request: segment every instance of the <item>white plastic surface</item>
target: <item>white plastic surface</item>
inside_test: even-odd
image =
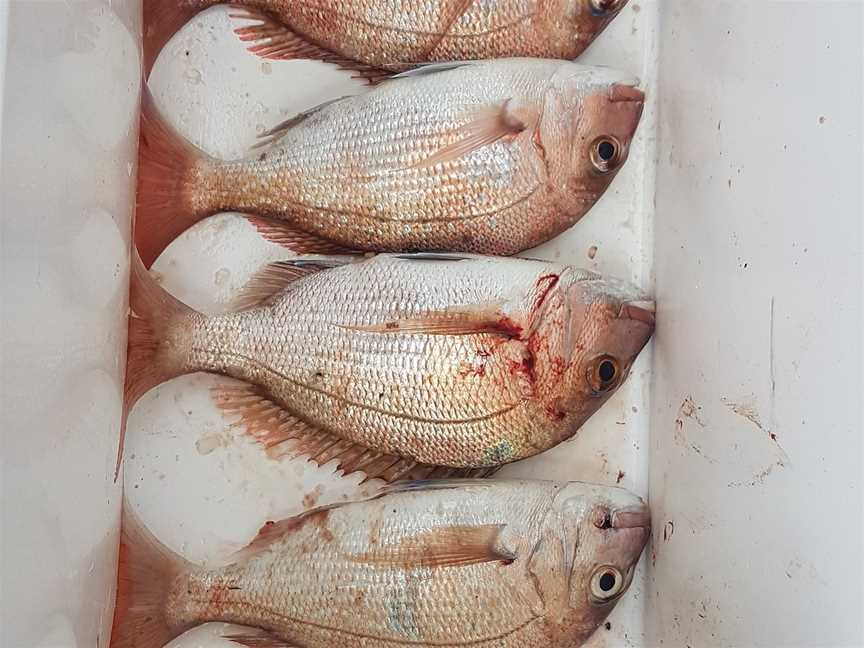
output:
[[[0,3],[0,42],[6,61],[2,104],[2,148],[0,152],[0,274],[3,280],[0,301],[0,528],[2,532],[0,643],[4,648],[90,648],[107,645],[111,625],[120,505],[120,484],[113,479],[121,409],[124,362],[129,228],[133,199],[139,81],[140,1],[23,2]]]
[[[651,501],[654,517],[654,561],[646,603],[647,646],[864,646],[862,462],[862,257],[864,129],[864,5],[860,2],[681,2],[661,4],[659,114],[655,263],[659,324],[655,339],[651,428]]]
[[[333,473],[332,467],[318,469],[303,460],[273,462],[217,412],[206,390],[220,379],[201,375],[180,378],[155,390],[141,400],[130,419],[126,471],[127,495],[155,535],[190,559],[210,563],[220,561],[250,540],[265,521],[358,494],[359,475],[347,480]],[[331,98],[366,90],[363,85],[331,67],[309,62],[266,62],[248,53],[232,32],[233,25],[224,7],[215,7],[196,18],[168,44],[151,75],[151,89],[164,115],[187,137],[213,155],[225,158],[243,156],[258,134],[294,114]],[[544,247],[525,253],[596,269],[647,285],[650,268],[650,215],[653,181],[653,60],[654,13],[635,5],[625,11],[581,60],[615,66],[638,74],[646,83],[651,97],[628,163],[603,199],[579,225]],[[571,441],[540,457],[506,468],[500,475],[619,483],[644,494],[647,487],[648,349],[636,364],[629,382]],[[291,255],[285,249],[266,243],[240,216],[225,214],[203,222],[176,241],[153,266],[167,289],[194,307],[215,313],[266,262]],[[628,594],[610,619],[610,630],[602,628],[591,645],[621,646],[642,644],[643,571],[639,572]],[[222,624],[211,624],[188,633],[172,645],[178,648],[228,648],[231,644],[219,638]]]

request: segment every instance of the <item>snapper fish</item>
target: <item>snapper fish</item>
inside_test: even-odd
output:
[[[126,395],[127,410],[149,388],[180,375],[203,371],[231,377],[244,383],[222,386],[215,396],[222,410],[244,422],[246,430],[275,456],[305,456],[322,465],[335,459],[346,474],[357,471],[389,481],[410,477],[486,474],[498,466],[540,453],[571,437],[624,381],[634,360],[654,332],[653,306],[631,285],[559,263],[505,257],[383,254],[357,261],[356,257],[323,257],[294,259],[269,265],[238,296],[231,312],[210,316],[194,311],[159,287],[138,259],[133,267]],[[434,473],[433,465],[452,469]]]
[[[575,59],[628,3],[623,0],[350,0],[231,0],[231,17],[253,22],[234,30],[253,53],[263,58],[277,60],[302,59],[320,60],[338,65],[371,81],[419,63],[441,61],[487,59],[519,56],[526,57]],[[178,30],[199,12],[216,4],[228,4],[223,0],[144,0],[144,44],[145,70],[149,73],[161,49]]]
[[[249,627],[226,636],[241,646],[277,648],[443,648],[571,648],[582,645],[607,616],[631,584],[634,569],[650,534],[650,511],[640,498],[620,488],[575,482],[452,480],[400,483],[373,499],[314,510],[294,518],[266,524],[255,540],[224,568],[202,568],[191,564],[158,543],[127,511],[124,518],[112,648],[159,648],[195,625],[213,621],[228,622]]]
[[[586,66],[566,61],[523,58],[433,65],[406,73],[366,92],[330,101],[289,119],[265,134],[264,148],[236,160],[217,160],[185,140],[160,118],[151,98],[146,98],[142,120],[135,239],[147,268],[172,240],[195,223],[220,211],[245,213],[263,235],[300,253],[331,253],[349,250],[374,251],[455,251],[508,256],[547,241],[573,225],[595,204],[624,164],[643,109],[644,96],[634,76],[607,68]]]

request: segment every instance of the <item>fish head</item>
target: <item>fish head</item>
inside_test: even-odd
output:
[[[611,68],[584,65],[562,61],[552,80],[545,97],[540,128],[540,138],[544,145],[550,175],[556,179],[563,192],[560,198],[565,211],[580,216],[599,198],[628,159],[630,146],[641,118],[645,97],[643,91],[636,87],[640,81],[631,75]]]
[[[641,498],[622,488],[571,481],[558,492],[553,502],[553,518],[558,529],[559,545],[564,564],[562,569],[567,592],[561,598],[560,621],[568,633],[581,638],[590,634],[606,617],[630,586],[636,565],[650,536],[651,517],[649,508]]]
[[[565,0],[566,8],[566,14],[575,24],[575,33],[582,39],[588,42],[601,32],[620,12],[629,0]]]
[[[654,303],[633,286],[625,282],[591,273],[581,273],[565,287],[564,314],[560,342],[562,373],[555,382],[556,388],[549,392],[554,400],[547,404],[551,412],[566,423],[563,433],[568,437],[617,390],[626,378],[636,358],[652,336],[655,324]]]

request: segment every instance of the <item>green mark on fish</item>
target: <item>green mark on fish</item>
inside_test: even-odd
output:
[[[514,448],[510,441],[505,439],[486,449],[483,455],[482,461],[483,465],[492,466],[499,465],[506,462],[514,456]]]

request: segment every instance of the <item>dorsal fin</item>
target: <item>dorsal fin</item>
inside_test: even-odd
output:
[[[276,262],[267,265],[253,276],[229,304],[229,310],[239,311],[266,304],[273,298],[294,282],[314,273],[343,265],[351,261],[337,257],[323,257],[321,258],[298,258]]]
[[[299,113],[266,131],[258,136],[260,140],[251,148],[255,149],[271,145],[283,137],[290,130],[308,119],[325,108],[340,102],[346,99],[352,98],[353,95],[348,95],[326,101],[314,107]]]
[[[423,77],[454,70],[459,68],[482,63],[482,61],[446,61],[442,62],[421,63],[412,68],[400,73],[389,77],[388,81],[400,79]]]

